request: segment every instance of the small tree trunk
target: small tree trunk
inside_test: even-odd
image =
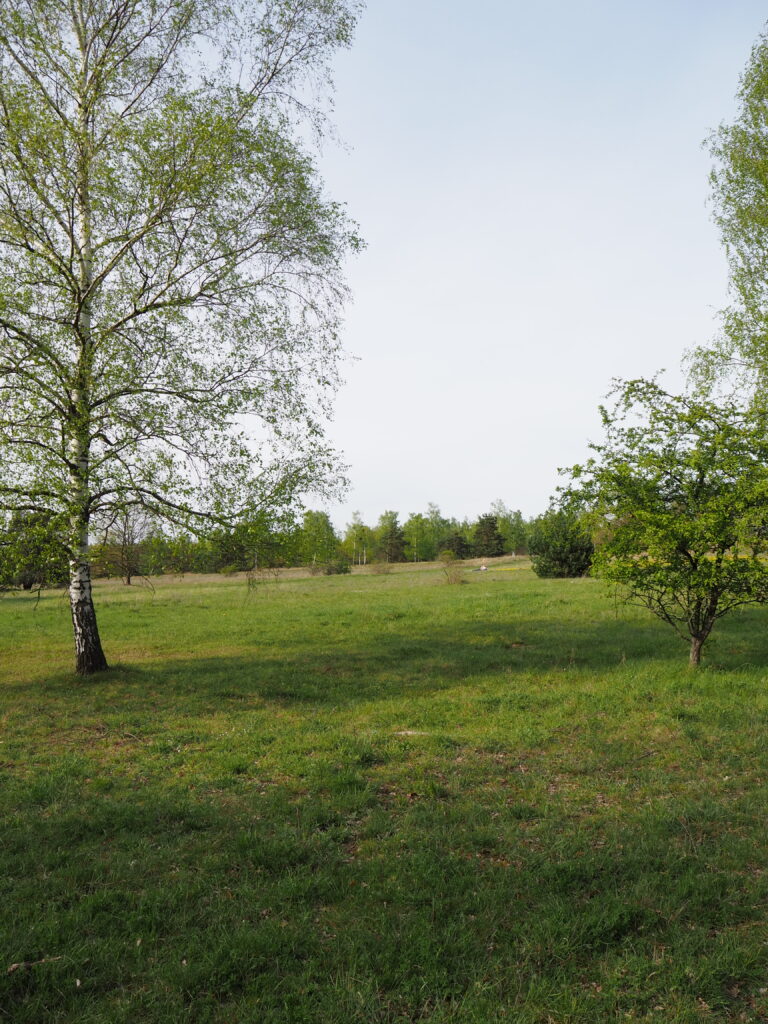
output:
[[[697,667],[700,665],[702,649],[706,638],[704,637],[692,637],[691,640],[690,656],[689,661],[691,667]]]

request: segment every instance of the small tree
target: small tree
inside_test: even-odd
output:
[[[626,587],[629,597],[645,606],[675,629],[690,645],[690,664],[700,664],[702,649],[716,622],[737,606],[768,600],[768,567],[761,557],[768,549],[768,425],[765,414],[664,392],[654,381],[638,380],[618,385],[616,406],[610,411],[601,409],[607,440],[592,447],[595,457],[573,471],[581,497],[590,507],[589,516],[598,542],[593,571],[603,578]]]
[[[549,578],[574,578],[586,575],[591,567],[594,548],[591,538],[580,516],[574,510],[563,508],[554,508],[532,521],[529,532],[528,546],[532,559],[532,567],[538,576]]]
[[[405,560],[405,537],[396,511],[387,510],[380,516],[378,524],[374,531],[375,547],[376,558],[384,563],[389,564],[396,562],[401,562]]]
[[[450,550],[442,550],[437,557],[440,562],[448,584],[458,584],[464,582],[462,567],[454,552]]]
[[[154,524],[150,516],[139,507],[129,507],[121,511],[116,511],[104,525],[103,542],[93,550],[93,564],[96,575],[119,576],[126,585],[131,585],[135,577],[144,575],[144,561],[141,543],[152,531]]]
[[[317,572],[325,571],[325,567],[331,563],[335,563],[339,555],[340,542],[329,516],[326,512],[306,510],[304,514],[299,539],[302,564]]]
[[[472,549],[475,556],[480,557],[495,557],[504,554],[504,540],[499,530],[496,516],[492,514],[480,516],[475,526]]]

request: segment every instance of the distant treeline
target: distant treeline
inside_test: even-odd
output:
[[[188,573],[229,573],[306,565],[319,573],[347,572],[351,566],[437,560],[441,552],[451,551],[456,559],[526,553],[531,523],[499,501],[493,504],[490,511],[473,521],[444,517],[436,505],[430,504],[425,513],[414,513],[402,522],[398,513],[387,509],[373,526],[366,524],[356,512],[343,533],[337,532],[326,512],[307,510],[299,520],[277,524],[257,520],[243,522],[231,529],[214,529],[204,536],[166,533],[141,511],[128,510],[98,531],[92,549],[93,574],[102,577],[121,577],[128,583],[136,577]],[[0,536],[0,585],[28,588],[63,585],[68,581],[68,555],[57,535],[56,524],[35,515],[15,515]]]

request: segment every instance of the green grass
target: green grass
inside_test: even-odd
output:
[[[469,586],[446,586],[439,571],[281,581],[249,595],[240,579],[167,581],[152,592],[108,583],[98,589],[98,612],[111,672],[86,682],[71,675],[69,611],[60,594],[5,596],[0,602],[0,956],[0,1019],[19,1024],[186,1024],[447,1024],[571,1024],[601,1021],[768,1021],[768,642],[764,611],[747,611],[724,623],[709,646],[704,670],[689,671],[685,645],[644,613],[622,607],[594,581],[544,581],[525,571],[468,574]]]

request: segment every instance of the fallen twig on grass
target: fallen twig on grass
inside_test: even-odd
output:
[[[20,969],[24,969],[43,964],[59,961],[63,959],[62,955],[54,957],[50,957],[35,961],[24,961],[11,964],[7,969],[7,974],[11,974]]]

